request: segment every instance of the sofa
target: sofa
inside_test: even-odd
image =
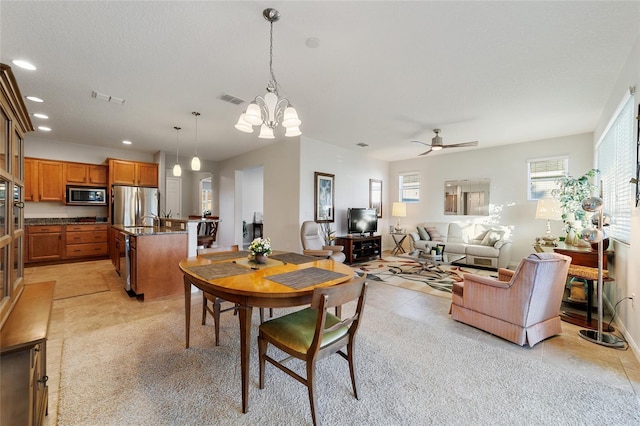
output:
[[[425,222],[417,225],[415,232],[409,233],[414,249],[423,251],[428,253],[439,244],[445,246],[444,254],[463,255],[467,257],[456,263],[495,269],[508,267],[511,260],[511,251],[512,247],[511,236],[511,227],[492,224],[488,224],[464,222]]]

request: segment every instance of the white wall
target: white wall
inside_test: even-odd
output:
[[[389,213],[391,203],[398,200],[398,177],[400,173],[418,171],[421,176],[420,203],[407,204],[407,217],[401,222],[406,225],[414,225],[426,221],[438,221],[443,222],[462,221],[487,222],[513,226],[513,236],[512,265],[517,265],[521,259],[533,251],[532,244],[537,236],[543,235],[546,230],[546,221],[535,219],[536,201],[527,201],[527,160],[565,155],[569,156],[569,173],[574,176],[579,176],[591,169],[593,160],[592,147],[592,134],[584,134],[476,150],[454,152],[443,155],[428,156],[390,163],[390,174],[392,184],[386,209]],[[444,215],[444,182],[450,180],[490,178],[490,216],[476,216]],[[561,235],[562,221],[552,222],[552,232],[556,235]]]
[[[314,220],[314,172],[320,172],[334,175],[335,221],[331,226],[338,236],[347,234],[347,209],[353,207],[369,207],[369,179],[377,179],[382,180],[383,217],[378,220],[378,234],[388,234],[389,214],[385,204],[388,192],[388,162],[367,158],[365,147],[361,152],[343,149],[309,138],[301,138],[300,184],[300,225],[305,221]],[[383,237],[383,250],[393,247],[389,237]],[[298,249],[302,250],[301,242]]]
[[[640,258],[640,208],[634,205],[632,209],[631,232],[631,240],[630,244],[614,241],[609,247],[615,251],[614,260],[609,264],[610,274],[616,278],[614,282],[605,284],[604,291],[610,309],[621,299],[632,294],[636,295],[633,305],[628,299],[620,303],[617,310],[617,322],[638,359],[640,359],[640,262],[636,261]],[[635,106],[640,102],[640,36],[636,42],[612,90],[594,133],[594,145],[598,141],[615,112],[619,104],[632,85],[636,87]],[[634,122],[634,141],[638,141],[637,127]],[[634,116],[640,115],[640,111],[636,110]],[[632,192],[632,198],[636,193]],[[635,162],[634,158],[629,160]],[[632,191],[634,187],[630,185]]]
[[[241,174],[242,181],[239,183],[242,187],[242,196],[241,200],[242,220],[247,222],[247,236],[242,241],[246,243],[252,241],[253,237],[253,221],[255,212],[263,212],[264,200],[264,172],[262,167],[244,169]]]

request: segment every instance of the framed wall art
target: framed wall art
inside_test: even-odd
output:
[[[314,205],[315,203],[314,214],[314,219],[316,223],[330,222],[334,222],[334,175],[318,172],[314,172],[315,184],[314,186],[315,190]]]
[[[375,209],[377,213],[377,217],[382,219],[382,181],[375,179],[369,179],[369,208]]]

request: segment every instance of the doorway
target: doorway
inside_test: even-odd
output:
[[[165,206],[166,210],[161,214],[166,217],[181,218],[182,206],[182,179],[177,177],[166,177],[166,189]]]

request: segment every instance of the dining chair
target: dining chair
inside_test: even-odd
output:
[[[300,233],[303,250],[303,254],[310,256],[325,258],[329,258],[337,262],[343,263],[346,259],[346,255],[343,252],[345,246],[335,245],[331,246],[325,245],[324,239],[321,236],[319,226],[315,221],[304,221],[301,227]]]
[[[219,346],[220,313],[221,313],[233,310],[235,315],[237,315],[238,304],[229,307],[223,308],[221,304],[227,301],[212,294],[203,291],[202,325],[206,325],[206,317],[208,312],[214,319],[215,341],[215,345]],[[229,247],[217,247],[201,249],[198,250],[198,255],[214,253],[222,254],[223,253],[238,252],[239,248],[237,244]],[[260,323],[264,322],[264,309],[260,307]],[[273,309],[270,307],[270,317],[273,317]],[[208,302],[211,302],[211,307],[209,306]]]
[[[317,361],[336,353],[348,361],[354,396],[359,399],[354,359],[355,337],[361,321],[367,291],[366,274],[344,284],[314,289],[310,307],[262,323],[259,327],[258,343],[259,351],[259,388],[264,390],[266,361],[270,363],[308,387],[313,425],[321,424],[316,414],[317,401],[315,394],[315,367]],[[357,300],[355,312],[352,316],[342,319],[328,312],[329,308],[345,304]],[[293,358],[306,361],[306,379],[283,364]],[[282,361],[278,361],[267,354],[268,343],[290,355]],[[342,350],[346,345],[347,353]]]

